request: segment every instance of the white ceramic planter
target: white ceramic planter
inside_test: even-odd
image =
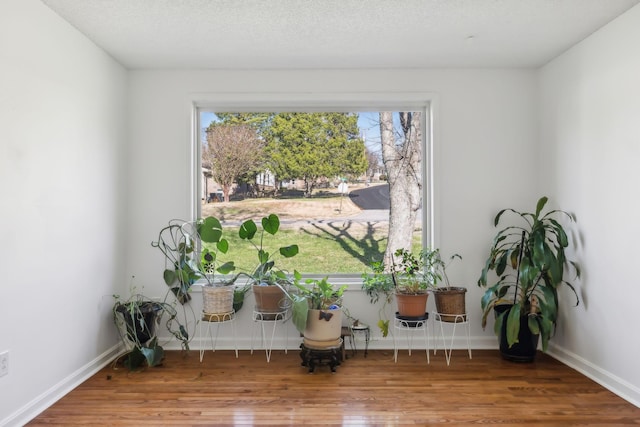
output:
[[[310,309],[308,313],[306,327],[304,333],[305,340],[317,346],[325,343],[329,346],[334,345],[341,338],[342,318],[342,310],[340,308],[331,310],[324,310]]]

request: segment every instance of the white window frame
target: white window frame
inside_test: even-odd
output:
[[[276,93],[226,93],[195,94],[191,106],[191,147],[189,156],[190,174],[190,216],[194,220],[200,216],[202,182],[200,178],[201,166],[201,133],[200,112],[204,110],[216,112],[282,112],[286,111],[305,112],[353,112],[376,111],[419,111],[423,112],[422,129],[423,158],[421,163],[423,180],[422,238],[423,246],[437,247],[436,227],[437,219],[436,209],[438,197],[435,181],[437,174],[435,158],[437,138],[436,136],[439,104],[437,95],[433,93],[418,92],[406,93],[306,93],[298,92]],[[361,278],[359,274],[343,274],[329,274],[330,279],[336,283],[361,286]]]

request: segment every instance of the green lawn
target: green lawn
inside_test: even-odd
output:
[[[361,224],[349,222],[348,217],[360,210],[347,198],[342,198],[336,194],[318,192],[313,197],[307,198],[287,194],[277,198],[251,199],[226,203],[202,204],[203,216],[212,215],[223,221],[243,221],[252,217],[261,231],[260,218],[274,212],[282,219],[299,219],[304,226],[295,226],[282,223],[277,235],[264,234],[264,249],[274,254],[275,265],[282,270],[290,272],[297,270],[304,273],[318,274],[329,273],[360,274],[367,271],[369,263],[373,260],[381,260],[386,247],[388,230],[388,224]],[[226,254],[219,254],[219,260],[224,261],[233,260],[239,271],[252,272],[258,264],[257,251],[248,241],[241,240],[238,236],[238,228],[225,225],[223,237],[229,241],[231,250]],[[294,244],[299,245],[299,254],[292,258],[286,259],[279,255],[277,248]],[[413,249],[420,249],[420,231],[416,230],[414,236]],[[314,218],[329,218],[329,221],[314,222]],[[259,244],[259,233],[253,240]]]
[[[330,272],[353,273],[361,273],[366,271],[368,262],[372,259],[381,259],[383,253],[386,246],[386,231],[377,230],[357,232],[352,232],[347,229],[335,229],[324,225],[315,227],[308,227],[296,230],[290,229],[282,229],[275,235],[266,235],[264,239],[264,248],[274,255],[276,266],[283,270],[291,272],[295,270],[306,273],[326,273]],[[238,236],[237,228],[228,227],[225,231],[225,238],[230,242],[230,250],[223,258],[235,261],[236,266],[243,271],[249,272],[255,268],[258,263],[257,252],[249,242],[241,240]],[[291,258],[284,258],[278,252],[278,247],[291,245],[296,243],[299,247],[299,254]]]
[[[309,226],[299,229],[282,229],[275,235],[265,235],[263,246],[272,255],[277,267],[288,272],[298,271],[312,274],[333,273],[360,274],[367,271],[370,260],[380,260],[386,247],[387,237],[387,228],[370,229],[360,226],[332,227],[326,224]],[[233,260],[238,271],[251,272],[258,265],[257,250],[247,241],[241,240],[238,236],[238,227],[226,227],[223,235],[229,242],[230,249],[227,254],[219,254],[219,259],[224,261]],[[291,245],[296,243],[299,247],[299,254],[291,258],[284,258],[278,252],[278,247]],[[420,248],[420,231],[415,233],[414,248]]]

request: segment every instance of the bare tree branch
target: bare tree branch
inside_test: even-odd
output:
[[[206,143],[202,151],[202,163],[210,165],[214,180],[222,186],[225,201],[229,201],[230,193],[233,183],[240,177],[258,168],[264,156],[264,143],[258,137],[255,129],[247,125],[241,125],[212,123],[207,130]]]

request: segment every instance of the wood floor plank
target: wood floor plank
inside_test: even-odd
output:
[[[122,368],[106,367],[33,420],[29,425],[100,426],[223,426],[330,425],[361,426],[426,425],[445,424],[452,425],[497,424],[501,426],[607,426],[640,425],[640,409],[570,368],[542,353],[533,364],[516,364],[502,360],[497,351],[473,351],[473,359],[468,359],[466,351],[453,351],[451,366],[447,366],[442,353],[431,357],[431,363],[427,364],[424,352],[401,352],[395,364],[392,351],[370,351],[366,359],[361,352],[343,362],[334,374],[325,366],[319,366],[311,375],[300,363],[298,351],[274,351],[268,364],[263,354],[241,351],[238,359],[232,351],[207,352],[201,364],[198,352],[168,351],[162,366],[134,372]]]

